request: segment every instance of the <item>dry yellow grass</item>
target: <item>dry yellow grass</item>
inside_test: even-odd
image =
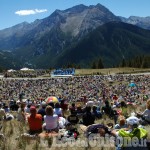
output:
[[[53,139],[49,138],[50,139],[41,139],[40,141],[38,140],[30,140],[19,138],[17,137],[19,136],[27,131],[27,127],[28,128],[26,124],[18,122],[17,120],[13,120],[11,121],[3,122],[3,127],[2,132],[6,138],[3,142],[1,139],[0,144],[0,150],[37,150],[50,150],[48,149],[56,150],[54,149],[60,150],[64,149],[65,150],[67,149],[78,150],[76,149],[80,150],[91,149],[89,145],[86,144],[86,139],[84,136],[83,132],[79,129],[80,134],[79,139],[79,140],[83,141],[78,145],[74,145],[72,148],[72,145],[66,147],[66,144],[61,145],[57,145],[53,144],[52,146]],[[100,123],[105,123],[110,122],[110,121],[105,115],[104,118],[95,122]],[[101,148],[95,146],[94,148],[92,146],[92,149],[95,149],[96,150]],[[106,150],[109,148],[105,148]]]
[[[79,138],[80,141],[78,142],[83,141],[79,144],[73,145],[65,147],[66,146],[65,144],[61,145],[55,145],[55,143],[54,139],[50,138],[49,139],[33,140],[28,140],[20,138],[16,138],[19,136],[23,133],[25,133],[28,129],[28,127],[26,123],[22,123],[17,121],[18,120],[13,120],[11,121],[3,122],[3,127],[1,132],[5,135],[6,138],[3,142],[1,139],[0,144],[0,150],[40,150],[50,150],[48,149],[55,150],[67,150],[65,149],[72,150],[91,150],[89,149],[95,150],[99,150],[103,149],[104,150],[113,150],[116,148],[114,147],[100,147],[99,145],[97,146],[91,147],[91,146],[86,144],[86,139],[84,136],[83,132],[79,127],[78,129],[80,133]],[[104,115],[102,119],[96,120],[96,123],[102,123],[106,124],[112,122],[110,123],[114,123],[114,121],[109,118],[105,115]],[[129,114],[134,111],[135,112],[141,110],[141,109],[143,110],[146,108],[141,108],[140,105],[136,107],[130,106],[128,108],[128,114]],[[150,133],[150,127],[148,126],[146,126],[147,131]],[[148,135],[148,139],[150,139],[150,135]],[[93,142],[92,144],[94,144]],[[78,128],[78,125],[77,126]]]
[[[127,73],[131,74],[129,73],[137,73],[150,72],[150,68],[146,69],[136,68],[108,68],[106,69],[76,69],[76,70],[75,74],[78,75],[89,75],[98,74],[96,73],[101,74],[107,75],[112,74],[125,73],[129,74]]]
[[[105,69],[75,69],[75,76],[90,75],[98,75],[96,74],[103,75],[108,75],[112,74],[110,75],[117,74],[129,74],[133,73],[131,74],[150,72],[150,68],[143,69],[141,68],[107,68]],[[39,77],[47,77],[51,76],[48,74],[46,74],[41,76]]]

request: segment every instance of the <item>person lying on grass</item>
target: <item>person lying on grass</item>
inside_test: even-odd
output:
[[[111,135],[111,129],[113,128],[113,124],[111,123],[106,124],[108,125],[100,124],[93,124],[88,126],[80,125],[81,130],[84,131],[85,135],[87,138],[92,134],[100,134],[100,136],[104,137],[106,134]]]

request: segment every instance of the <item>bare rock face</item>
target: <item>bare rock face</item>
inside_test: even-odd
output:
[[[89,6],[80,5],[61,11],[62,10],[57,10],[52,13],[49,17],[39,20],[37,20],[30,24],[26,22],[16,25],[10,28],[5,29],[0,31],[0,50],[3,49],[12,50],[30,44],[34,41],[36,41],[49,32],[55,29],[62,31],[63,33],[73,37],[79,36],[80,37],[85,35],[85,34],[101,25],[110,21],[115,21],[120,20],[120,19],[111,13],[108,9],[103,6],[99,4],[95,5],[97,6]]]
[[[61,23],[61,28],[63,32],[67,33],[71,33],[71,35],[75,37],[78,36],[83,36],[89,32],[90,31],[105,23],[112,21],[119,21],[121,20],[117,17],[106,8],[103,6],[99,4],[95,5],[97,6],[89,6],[89,7],[82,5],[76,6],[72,8],[67,10],[64,12],[62,12],[62,16],[65,16],[65,22],[63,23]]]
[[[120,17],[120,18],[123,22],[138,26],[142,28],[150,30],[150,17],[149,16],[147,17],[141,17],[135,16],[131,16],[128,18]]]

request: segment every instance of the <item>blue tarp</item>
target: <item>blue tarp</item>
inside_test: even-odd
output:
[[[51,72],[52,75],[74,75],[75,73],[75,69],[73,68],[61,69],[62,68],[58,69],[57,69]]]

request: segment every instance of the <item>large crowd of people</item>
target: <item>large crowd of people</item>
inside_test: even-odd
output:
[[[83,76],[64,78],[27,79],[15,79],[4,78],[0,79],[0,120],[7,120],[16,119],[22,122],[27,122],[29,126],[29,131],[27,131],[29,135],[41,134],[43,131],[48,132],[53,132],[58,133],[62,129],[66,130],[62,136],[73,137],[77,139],[79,135],[78,128],[74,125],[79,125],[83,132],[85,132],[86,137],[90,136],[91,133],[99,133],[101,137],[107,134],[116,137],[136,137],[139,139],[147,138],[148,133],[144,126],[150,125],[150,75],[110,75],[106,76],[98,75],[92,75],[90,76]],[[58,100],[57,102],[46,102],[45,100],[51,96],[55,96]],[[111,122],[107,124],[103,124],[101,120],[104,116],[110,118]],[[132,107],[131,114],[129,114],[128,107]],[[11,115],[11,112],[16,112],[16,116]],[[95,124],[98,120],[102,123]],[[117,149],[122,148],[116,146]]]

